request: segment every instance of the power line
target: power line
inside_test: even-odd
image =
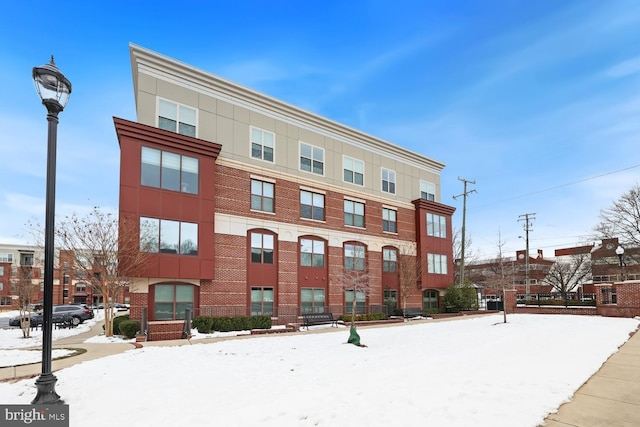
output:
[[[522,198],[550,191],[584,182],[600,178],[622,172],[632,169],[640,167],[640,164],[627,167],[613,171],[604,173],[590,177],[581,179],[567,183],[561,184],[555,186],[540,190],[519,195],[506,199],[501,199],[479,207],[476,207],[476,209],[480,209],[487,206],[491,206],[499,203],[503,203]]]

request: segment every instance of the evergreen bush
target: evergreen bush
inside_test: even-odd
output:
[[[112,319],[113,325],[113,332],[116,336],[121,334],[120,329],[120,325],[123,321],[127,321],[130,320],[130,317],[127,313],[126,315],[116,316]]]
[[[119,322],[119,333],[129,339],[134,338],[140,329],[140,322],[133,320],[126,320]]]
[[[213,332],[213,328],[214,318],[207,316],[197,316],[192,319],[192,328],[197,329],[198,333],[207,334]]]

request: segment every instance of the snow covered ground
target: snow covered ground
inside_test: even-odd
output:
[[[383,328],[358,328],[365,349],[345,343],[349,334],[347,327],[324,333],[280,334],[222,341],[207,344],[192,340],[193,344],[176,347],[147,347],[84,363],[57,372],[56,390],[70,406],[71,426],[111,426],[118,422],[133,426],[319,426],[378,426],[419,424],[439,427],[476,426],[536,427],[548,413],[555,410],[573,394],[629,336],[638,326],[640,320],[580,316],[510,315],[505,325],[500,314],[441,322],[430,321]],[[29,403],[35,395],[34,378],[13,383],[0,383],[0,403]],[[0,337],[0,347],[7,341]]]

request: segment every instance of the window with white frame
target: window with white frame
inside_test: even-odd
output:
[[[300,190],[300,214],[301,218],[313,219],[320,221],[324,221],[325,217],[325,211],[324,207],[325,201],[325,196],[322,194],[311,192],[312,191]]]
[[[435,201],[435,184],[430,182],[421,180],[420,183],[420,197],[423,199],[431,201]]]
[[[257,232],[250,232],[251,240],[251,262],[261,264],[274,264],[274,256],[275,240],[274,236],[275,235]]]
[[[4,266],[0,266],[0,276],[4,276]]]
[[[140,217],[140,251],[167,253],[186,255],[198,255],[198,224],[194,223],[176,221],[163,219]]]
[[[363,271],[365,268],[365,246],[358,244],[344,244],[344,263],[345,269],[350,270],[354,270]]]
[[[343,180],[347,182],[362,186],[364,185],[364,163],[360,160],[359,160],[344,156],[343,159]]]
[[[188,136],[195,137],[196,135],[196,109],[182,105],[163,99],[158,99],[158,127],[162,129],[167,130]]]
[[[5,262],[12,263],[13,261],[13,254],[11,253],[0,253],[0,262]]]
[[[251,179],[251,209],[261,211],[273,213],[274,211],[274,194],[275,184],[255,179]]]
[[[396,178],[395,171],[384,168],[381,168],[382,182],[382,191],[391,194],[395,194]]]
[[[198,186],[199,166],[197,158],[191,157],[147,147],[142,147],[141,154],[141,185],[149,186],[159,188],[193,194],[198,194]]]
[[[432,274],[447,274],[447,256],[440,254],[427,254],[428,272]]]
[[[325,241],[306,238],[300,238],[300,265],[304,267],[309,267],[324,268],[325,264]]]
[[[397,233],[397,214],[396,210],[387,208],[383,208],[382,213],[383,231]]]
[[[351,226],[365,228],[365,207],[364,203],[354,201],[350,200],[344,200],[344,224]]]
[[[300,170],[320,175],[324,175],[324,148],[316,147],[312,145],[300,142]]]
[[[275,137],[274,133],[257,128],[251,126],[251,157],[269,162],[274,162]]]
[[[427,221],[427,235],[430,236],[442,238],[447,238],[446,231],[447,225],[445,216],[437,215],[438,214],[426,213]]]

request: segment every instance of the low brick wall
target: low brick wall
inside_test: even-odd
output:
[[[154,322],[149,322],[148,341],[173,340],[178,339],[182,339],[182,333],[184,326],[184,321],[152,321]]]
[[[599,314],[597,307],[575,307],[553,306],[516,306],[513,313],[524,314],[551,314],[556,315],[560,314],[567,315],[589,315],[593,316]]]

